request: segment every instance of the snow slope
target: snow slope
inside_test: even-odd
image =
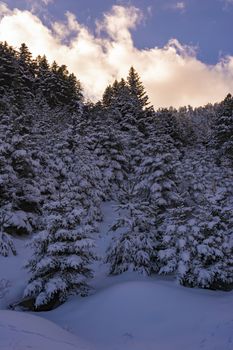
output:
[[[218,292],[186,288],[176,285],[173,279],[155,277],[151,278],[140,276],[135,273],[126,273],[119,276],[107,277],[108,266],[100,261],[95,264],[95,278],[91,283],[94,288],[92,295],[85,298],[73,297],[60,307],[53,311],[40,313],[18,313],[11,311],[0,311],[0,350],[24,350],[28,349],[57,350],[83,349],[90,350],[163,350],[233,350],[233,292]],[[24,246],[25,242],[17,240],[17,247],[18,255],[5,258],[0,256],[0,280],[10,281],[0,292],[0,309],[5,310],[8,304],[18,300],[21,296],[28,277],[22,265],[31,252]],[[105,203],[103,207],[104,220],[101,224],[101,233],[97,240],[98,254],[103,255],[114,233],[110,232],[106,235],[113,221],[113,217],[117,216],[111,203]]]
[[[31,254],[30,249],[26,245],[26,241],[22,239],[14,239],[14,243],[16,248],[17,254],[16,256],[10,255],[12,256],[6,257],[0,256],[0,310],[8,307],[8,305],[18,300],[22,297],[23,291],[29,277],[26,270],[23,266]]]
[[[120,282],[87,298],[74,298],[56,310],[49,313],[44,313],[43,316],[65,327],[85,340],[95,345],[95,350],[178,350],[182,349],[193,350],[201,349],[210,350],[233,350],[233,315],[232,311],[233,301],[233,294],[229,293],[194,290],[184,288],[177,286],[171,281],[153,280],[155,281],[142,281]]]
[[[34,350],[89,350],[90,348],[84,345],[73,335],[62,329],[53,323],[39,317],[36,317],[28,314],[11,311],[0,311],[0,350],[25,350],[29,349]]]
[[[0,311],[0,350],[23,350],[27,349],[40,350],[68,350],[72,349],[113,350],[178,350],[182,349],[195,350],[199,349],[210,350],[233,350],[233,318],[232,311],[233,297],[232,293],[215,292],[186,289],[175,285],[172,281],[161,281],[163,280],[120,282],[119,279],[117,284],[99,291],[91,296],[86,298],[74,297],[59,308],[51,312],[36,314],[36,317],[27,313],[22,313],[10,311]],[[62,329],[44,318],[46,318],[58,324],[64,329]]]

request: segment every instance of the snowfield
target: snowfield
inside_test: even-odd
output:
[[[144,281],[118,282],[117,284],[102,290],[93,295],[86,298],[74,297],[54,311],[33,315],[26,313],[10,311],[0,311],[0,350],[23,350],[27,349],[40,350],[69,350],[73,349],[80,350],[176,350],[184,349],[195,350],[199,349],[212,350],[233,350],[233,336],[232,293],[215,292],[186,289],[175,285],[172,281],[155,280],[157,281]]]
[[[0,350],[24,350],[28,349],[35,350],[50,350],[54,349],[59,350],[86,350],[90,349],[89,347],[82,345],[78,338],[50,322],[42,318],[33,316],[25,313],[21,313],[13,311],[0,311]]]
[[[30,254],[30,250],[24,246],[24,241],[16,239],[17,256],[0,257],[0,279],[2,286],[0,293],[0,344],[0,350],[72,350],[174,350],[233,350],[233,292],[219,292],[197,289],[185,288],[177,285],[173,279],[164,277],[144,277],[135,273],[128,272],[118,276],[112,277],[107,276],[107,265],[100,261],[94,265],[95,277],[91,283],[93,290],[91,295],[85,298],[73,296],[65,304],[50,312],[33,313],[6,311],[8,305],[21,297],[28,278],[27,271],[23,268],[23,264]],[[98,239],[97,244],[99,255],[103,254],[111,239],[113,232],[106,235],[115,213],[111,204],[107,202],[103,208],[104,220],[101,224],[100,230],[101,234]]]
[[[233,316],[232,311],[233,293],[193,290],[177,286],[171,281],[155,280],[157,281],[142,281],[122,282],[98,292],[90,297],[82,299],[73,298],[70,302],[65,304],[58,309],[48,313],[43,313],[43,316],[64,327],[94,345],[96,350],[179,350],[183,349],[194,350],[198,349],[219,350],[233,350]]]

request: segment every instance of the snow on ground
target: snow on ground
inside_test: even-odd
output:
[[[34,313],[35,317],[28,313],[16,313],[12,311],[0,311],[0,350],[24,350],[28,349],[59,350],[81,349],[104,350],[206,350],[233,350],[233,292],[218,292],[196,289],[185,288],[177,285],[172,279],[156,277],[148,278],[132,273],[127,273],[114,277],[107,277],[107,265],[100,261],[94,264],[95,277],[91,284],[94,288],[93,294],[85,298],[73,297],[60,307],[55,310],[48,312]],[[0,309],[6,309],[8,304],[19,299],[22,293],[28,277],[26,272],[22,267],[24,261],[30,253],[29,249],[24,247],[24,241],[17,240],[18,256],[6,258],[0,256],[0,279],[9,280],[10,284],[0,296]],[[102,256],[115,233],[110,232],[106,235],[113,221],[118,215],[114,210],[113,203],[105,203],[103,206],[104,220],[100,227],[101,233],[97,241],[97,253]]]
[[[194,350],[200,349],[211,350],[233,350],[233,315],[232,311],[233,299],[233,293],[192,290],[177,286],[171,281],[163,281],[158,279],[153,281],[142,281],[120,282],[87,298],[74,298],[56,310],[48,313],[43,313],[43,316],[65,327],[83,339],[95,345],[95,350],[179,350],[183,349]]]
[[[29,349],[34,350],[89,350],[90,348],[80,342],[77,337],[62,329],[56,325],[42,318],[23,313],[12,311],[0,311],[0,350],[25,350]]]
[[[0,309],[5,309],[10,304],[21,298],[24,289],[28,278],[27,271],[23,267],[31,253],[29,247],[26,247],[26,241],[23,239],[14,239],[15,249],[16,247],[17,254],[16,256],[10,255],[12,256],[6,257],[0,256]]]

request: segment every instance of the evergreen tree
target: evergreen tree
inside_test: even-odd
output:
[[[160,269],[159,274],[174,274],[181,285],[187,283],[186,279],[192,265],[193,254],[193,245],[197,238],[200,232],[198,216],[194,212],[194,208],[187,206],[187,204],[183,204],[176,208],[169,209],[165,220],[159,229],[162,238],[158,253]]]
[[[172,108],[167,109],[165,108],[163,109],[159,109],[154,116],[154,118],[156,121],[156,132],[170,137],[173,139],[174,143],[175,146],[179,148],[182,146],[184,141],[182,137],[182,132],[183,132],[180,128],[177,118],[177,111]]]
[[[10,113],[15,110],[16,110],[15,101],[14,86],[17,75],[17,67],[16,63],[17,61],[16,56],[16,52],[6,43],[0,43],[0,114],[6,114]]]
[[[132,181],[125,188],[123,202],[118,206],[119,216],[116,222],[112,227],[111,230],[117,232],[117,236],[113,241],[107,252],[107,257],[106,261],[110,264],[109,274],[119,274],[128,271],[137,271],[145,275],[149,275],[157,270],[157,261],[156,250],[157,246],[156,235],[156,219],[153,211],[147,202],[140,201]]]
[[[46,56],[38,56],[36,59],[36,76],[35,83],[36,95],[42,97],[48,102],[49,102],[50,91],[51,87],[50,85],[51,73],[49,64],[47,60]]]
[[[226,290],[232,288],[233,277],[232,242],[232,221],[229,215],[229,208],[218,208],[210,204],[207,212],[205,208],[193,208],[184,205],[172,211],[163,224],[160,229],[162,231],[162,242],[158,254],[160,262],[160,274],[174,274],[179,282],[181,284],[186,286],[215,289],[222,289]]]
[[[30,147],[30,143],[26,141],[25,134],[23,138],[19,133],[19,130],[15,129],[11,117],[3,117],[4,122],[0,128],[0,134],[2,142],[0,152],[0,159],[1,165],[0,176],[1,182],[0,187],[1,189],[0,202],[3,207],[7,205],[8,217],[7,224],[5,224],[5,230],[10,234],[17,235],[23,235],[31,233],[36,224],[37,218],[40,211],[41,199],[38,178],[41,178],[39,158],[33,159],[33,151]],[[17,126],[23,127],[23,125],[17,123]]]
[[[188,285],[202,287],[202,288],[219,289],[227,290],[233,288],[233,262],[232,255],[233,249],[232,234],[233,222],[231,216],[231,212],[232,208],[224,208],[226,207],[218,208],[212,207],[207,211],[205,210],[204,217],[200,225],[200,232],[193,246],[192,263],[191,269],[187,274],[186,278]]]
[[[130,93],[131,96],[135,105],[135,109],[137,109],[140,111],[146,108],[148,108],[149,103],[149,99],[146,93],[143,85],[138,74],[133,67],[131,67],[128,74],[127,81]]]
[[[233,154],[233,97],[229,94],[228,94],[222,103],[220,107],[219,115],[218,116],[216,122],[214,133],[214,140],[216,148],[221,150],[220,151],[221,155],[224,155],[228,157],[232,160]]]
[[[171,139],[164,135],[163,137],[159,136],[148,139],[144,144],[142,162],[137,166],[136,171],[138,182],[136,187],[142,198],[148,201],[156,210],[158,214],[162,214],[166,209],[177,205],[179,201],[179,196],[177,188],[177,181],[175,169],[177,165],[177,153]]]
[[[57,201],[50,202],[47,206],[48,214],[46,218],[46,229],[34,237],[31,243],[34,250],[33,256],[26,265],[32,274],[28,285],[25,290],[24,295],[26,299],[32,299],[32,307],[35,311],[48,310],[56,307],[67,299],[69,295],[74,294],[86,295],[89,289],[86,281],[93,276],[89,265],[94,258],[92,250],[93,246],[93,242],[88,236],[90,228],[86,225],[82,225],[82,211],[72,207],[66,199],[62,197],[61,192]]]

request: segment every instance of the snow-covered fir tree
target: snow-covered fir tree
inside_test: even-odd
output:
[[[159,229],[162,238],[158,253],[159,261],[159,274],[168,274],[175,275],[177,280],[182,284],[185,284],[187,274],[190,270],[193,258],[192,253],[193,245],[199,234],[199,223],[198,216],[193,213],[193,208],[183,204],[177,208],[173,208],[168,211],[168,215]]]
[[[227,290],[233,288],[233,261],[232,257],[233,249],[233,237],[232,233],[233,227],[233,221],[231,215],[232,207],[216,207],[211,208],[207,211],[205,210],[204,216],[200,224],[200,228],[199,233],[193,245],[192,263],[191,267],[186,276],[185,280],[189,286],[197,286],[203,288],[220,289]]]
[[[158,254],[160,262],[160,274],[174,274],[179,283],[186,286],[226,290],[232,288],[233,279],[232,240],[232,220],[230,217],[230,208],[215,208],[210,206],[207,213],[203,208],[196,209],[185,205],[177,209],[174,209],[161,228],[163,237],[161,247]]]
[[[140,198],[135,190],[135,184],[131,181],[124,187],[124,198],[122,202],[117,208],[119,216],[115,224],[111,228],[112,232],[116,230],[117,234],[107,252],[107,257],[106,261],[110,264],[109,274],[119,274],[128,271],[137,271],[145,275],[149,275],[157,270],[157,264],[156,249],[157,245],[156,236],[156,216],[146,201],[144,202],[140,200]]]
[[[214,140],[215,146],[220,152],[219,151],[219,156],[226,156],[230,158],[232,161],[233,155],[233,97],[229,94],[228,94],[220,106],[218,116],[217,114],[216,121],[214,131]]]
[[[155,135],[153,139],[149,139],[144,143],[143,152],[144,155],[141,162],[136,168],[136,174],[138,181],[136,185],[136,189],[140,193],[141,197],[148,201],[154,208],[157,208],[157,213],[163,213],[165,209],[177,205],[179,198],[176,181],[177,181],[176,176],[175,166],[177,166],[178,158],[178,154],[176,149],[174,146],[170,137]]]
[[[93,227],[85,222],[85,214],[82,208],[74,204],[66,194],[66,191],[70,191],[69,184],[64,181],[60,184],[60,189],[56,197],[45,206],[44,214],[45,215],[45,229],[34,237],[30,243],[33,249],[33,255],[26,266],[32,274],[27,287],[24,292],[24,298],[31,299],[31,308],[37,311],[42,310],[49,310],[61,304],[67,299],[69,295],[75,294],[86,295],[89,288],[87,282],[92,276],[90,265],[92,261],[95,257],[93,251],[94,244],[91,235]]]

